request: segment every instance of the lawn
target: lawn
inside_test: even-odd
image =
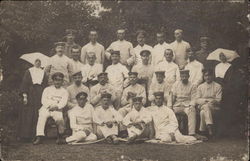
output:
[[[130,145],[123,144],[117,145],[111,145],[102,143],[87,145],[56,145],[53,140],[46,140],[43,144],[35,146],[31,144],[25,143],[18,143],[12,144],[7,147],[1,147],[7,153],[5,157],[6,160],[22,160],[29,161],[27,160],[38,161],[54,161],[58,160],[73,161],[113,161],[117,160],[123,155],[137,160],[148,159],[163,161],[200,161],[204,158],[209,158],[215,156],[219,154],[228,158],[236,160],[240,160],[241,156],[248,151],[247,146],[247,141],[242,139],[223,139],[218,141],[201,143],[193,145],[162,145],[146,143]]]

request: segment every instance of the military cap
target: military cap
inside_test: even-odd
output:
[[[78,71],[73,72],[72,76],[79,76],[77,75],[82,76],[82,72],[80,70],[76,70]]]
[[[143,97],[133,97],[132,100],[134,102],[142,102]]]
[[[74,45],[71,49],[72,52],[80,52],[80,47],[78,45]]]
[[[180,70],[180,74],[189,74],[189,70]]]
[[[88,94],[84,92],[80,92],[76,95],[76,99],[78,99],[82,97],[83,95],[85,98],[88,97]]]
[[[119,33],[125,33],[125,29],[121,28],[117,30],[117,33],[121,34]]]
[[[138,76],[138,73],[136,72],[129,72],[128,74],[129,76],[132,75]]]
[[[165,71],[156,71],[155,74],[158,75],[165,75]]]
[[[103,76],[107,76],[107,73],[105,72],[101,72],[103,73],[100,73],[97,75],[98,77]]]
[[[90,32],[88,33],[93,34],[97,34],[97,31],[95,30],[90,30]]]
[[[159,92],[154,92],[153,95],[156,96],[160,96],[164,97],[164,92],[158,91]]]
[[[183,30],[179,29],[177,29],[173,32],[176,33],[183,33]]]
[[[109,93],[105,93],[101,95],[101,98],[111,98],[113,96]]]
[[[164,36],[166,35],[162,32],[158,32],[157,31],[156,36]]]
[[[72,29],[66,29],[66,35],[75,35],[76,34],[76,30]]]
[[[148,50],[143,50],[140,52],[140,56],[148,56],[152,53]]]
[[[59,46],[63,46],[63,47],[67,44],[64,42],[55,42],[54,45],[55,47]]]
[[[111,55],[119,55],[120,57],[120,51],[113,51],[112,50]]]
[[[53,79],[51,80],[55,80],[58,76],[59,77],[63,79],[64,78],[64,74],[60,72],[57,72],[53,74],[51,78]]]

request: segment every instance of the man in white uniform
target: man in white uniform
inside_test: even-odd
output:
[[[100,64],[96,63],[96,54],[94,52],[91,52],[87,53],[87,63],[82,67],[81,72],[82,70],[83,79],[84,80],[82,80],[84,84],[90,88],[98,83],[97,76],[99,74],[102,72],[103,72],[103,68],[102,64]]]
[[[74,81],[73,80],[72,76],[73,74],[74,73],[75,73],[81,70],[83,66],[83,65],[80,61],[80,48],[77,46],[73,46],[71,50],[72,59],[71,59],[69,67],[70,71],[70,82]]]
[[[127,105],[128,104],[132,104],[132,99],[130,98],[137,97],[141,97],[143,98],[142,102],[144,106],[146,103],[146,93],[145,88],[141,85],[137,83],[138,79],[138,77],[137,79],[138,73],[136,72],[130,72],[128,73],[129,77],[129,85],[128,87],[124,89],[123,94],[121,100],[121,105],[122,107]]]
[[[81,54],[81,60],[83,64],[86,64],[87,63],[86,56],[87,58],[87,53],[92,52],[94,52],[96,55],[96,63],[101,64],[105,63],[104,62],[105,55],[105,51],[104,46],[97,42],[98,34],[96,30],[91,30],[89,34],[89,38],[90,42],[84,46],[82,47]]]
[[[37,136],[34,142],[32,143],[35,145],[39,144],[42,142],[41,138],[45,135],[44,132],[46,122],[49,117],[52,117],[55,121],[58,127],[58,137],[56,143],[59,144],[62,142],[62,137],[65,128],[64,123],[62,109],[66,106],[68,99],[68,94],[67,90],[62,87],[64,75],[62,73],[58,72],[52,75],[53,85],[50,86],[44,89],[42,96],[41,103],[42,101],[42,106],[39,110],[39,115],[37,124],[36,135]]]
[[[178,122],[174,113],[171,109],[163,105],[164,99],[164,93],[162,92],[156,92],[155,94],[154,92],[155,100],[155,105],[148,108],[149,112],[151,113],[152,119],[154,125],[155,133],[155,139],[159,140],[163,142],[170,142],[174,141],[182,143],[186,143],[191,142],[196,140],[196,138],[192,136],[185,136],[181,134],[178,128]]]
[[[129,113],[123,118],[123,126],[124,124],[127,128],[129,139],[128,138],[128,143],[131,143],[136,139],[140,137],[146,128],[147,124],[149,124],[151,120],[150,116],[146,108],[142,106],[142,97],[134,97],[133,100],[133,107]]]
[[[117,36],[118,40],[112,43],[111,44],[107,49],[106,55],[109,60],[110,58],[110,56],[113,51],[119,51],[120,53],[120,60],[121,64],[126,65],[124,66],[130,67],[134,64],[135,60],[134,61],[135,55],[132,43],[125,40],[125,31],[124,29],[120,29],[118,30],[117,31]]]
[[[108,80],[107,73],[103,72],[98,75],[98,81],[99,83],[91,88],[90,91],[90,101],[93,106],[96,107],[101,105],[101,98],[102,94],[109,93],[112,95],[111,100],[113,105],[115,101],[117,96],[116,95],[116,90],[113,86],[108,83]]]
[[[187,52],[186,52],[189,47],[190,49],[190,44],[187,42],[183,40],[183,31],[179,29],[177,29],[177,31],[176,29],[174,33],[175,39],[175,41],[170,44],[171,48],[172,48],[175,55],[175,60],[174,60],[177,65],[178,65],[180,69],[184,69],[185,64],[186,66],[187,60]]]
[[[49,80],[48,82],[50,86],[51,84],[52,86],[53,82],[51,78],[54,73],[59,72],[63,73],[64,75],[64,80],[63,84],[65,87],[69,85],[69,81],[70,67],[70,61],[71,61],[68,57],[63,54],[63,52],[65,48],[65,43],[63,42],[59,42],[55,43],[55,48],[56,54],[50,58],[46,68],[45,70],[46,72],[49,76]]]
[[[97,125],[97,134],[99,137],[103,137],[107,139],[107,141],[112,143],[117,144],[118,142],[117,136],[118,134],[118,124],[121,123],[122,119],[121,115],[117,112],[111,104],[111,94],[107,93],[102,95],[102,101],[101,106],[96,107],[94,113],[93,120]]]
[[[169,44],[165,42],[165,34],[162,32],[160,32],[156,34],[157,38],[157,45],[154,46],[152,53],[152,63],[150,63],[154,66],[155,66],[161,62],[164,61],[164,53],[167,48],[170,48]]]
[[[173,104],[173,109],[175,113],[184,113],[187,115],[188,119],[188,131],[189,135],[195,135],[196,119],[195,101],[196,95],[196,88],[189,80],[188,82],[189,76],[189,71],[187,70],[181,70],[180,73],[181,81],[177,81],[172,87],[172,91],[173,99],[172,98]]]
[[[202,64],[196,60],[196,56],[195,54],[191,48],[187,49],[187,56],[188,58],[186,67],[185,65],[185,70],[189,70],[190,78],[189,76],[189,81],[197,87],[203,82],[203,74],[202,72],[203,68],[203,64]]]
[[[93,132],[93,125],[92,127],[93,121],[93,114],[94,110],[91,104],[88,104],[87,101],[88,94],[84,92],[81,92],[76,95],[77,105],[72,110],[70,115],[69,115],[71,130],[72,128],[72,135],[68,137],[65,139],[67,143],[70,143],[84,141],[92,141],[97,140],[97,138],[95,134]]]
[[[200,111],[200,131],[204,133],[207,128],[210,139],[213,135],[213,123],[214,125],[213,118],[213,114],[219,111],[220,107],[219,108],[222,95],[222,90],[221,85],[213,81],[213,72],[210,70],[204,70],[204,76],[205,82],[198,86],[197,92],[197,96],[196,103],[198,104],[198,108]]]
[[[176,65],[173,61],[173,53],[172,49],[168,49],[170,48],[166,49],[164,54],[165,58],[165,60],[160,63],[155,67],[155,71],[160,71],[164,70],[165,72],[165,82],[172,86],[176,81],[180,80],[180,75],[178,65]],[[154,81],[155,79],[155,74],[153,80]]]
[[[155,73],[156,77],[156,81],[152,82],[150,87],[149,90],[149,94],[148,98],[151,103],[151,105],[154,105],[155,96],[154,95],[155,92],[164,92],[164,105],[166,105],[167,107],[167,105],[171,106],[172,102],[171,87],[171,85],[164,81],[165,75],[165,71],[156,71]]]
[[[137,39],[138,45],[134,48],[135,56],[135,63],[134,63],[135,65],[142,64],[141,53],[141,51],[146,50],[150,51],[151,54],[153,48],[150,46],[146,44],[145,43],[146,32],[144,30],[140,30],[138,31],[137,32]],[[149,64],[150,64],[152,59],[151,55],[150,54]]]
[[[128,72],[129,72],[127,68],[119,62],[120,58],[120,52],[118,51],[113,51],[111,55],[112,65],[108,66],[106,70],[106,73],[108,73],[109,83],[116,89],[117,93],[117,101],[115,107],[115,108],[119,108],[120,106],[123,89],[125,85],[124,81],[125,81],[126,78],[128,78]]]

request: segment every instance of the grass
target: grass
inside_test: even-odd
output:
[[[213,142],[209,142],[192,145],[159,145],[147,143],[138,144],[130,145],[123,144],[117,145],[112,145],[101,143],[97,144],[85,145],[56,145],[54,140],[46,140],[43,144],[35,146],[31,144],[27,143],[18,143],[12,144],[7,147],[2,147],[2,150],[5,150],[6,154],[5,159],[7,160],[44,161],[55,161],[60,160],[71,161],[113,161],[117,160],[123,155],[137,160],[148,159],[163,161],[200,161],[204,158],[209,158],[217,156],[219,154],[228,158],[236,160],[240,160],[241,156],[248,151],[247,146],[247,141],[242,139],[224,139]]]

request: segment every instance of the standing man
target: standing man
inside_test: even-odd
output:
[[[164,53],[165,59],[166,60],[164,60],[157,65],[156,64],[155,71],[160,71],[165,70],[165,82],[172,86],[176,81],[180,80],[180,74],[179,70],[178,65],[173,62],[173,55],[174,57],[172,49],[168,49],[170,48],[166,49]],[[155,74],[153,80],[154,82],[155,80]]]
[[[102,94],[110,93],[112,95],[111,100],[113,105],[117,97],[116,90],[108,81],[108,78],[107,73],[103,72],[98,75],[98,81],[99,83],[91,88],[90,91],[90,101],[93,106],[96,107],[101,105],[101,98]]]
[[[128,70],[125,66],[120,63],[120,52],[118,51],[114,51],[111,53],[111,57],[112,63],[111,65],[107,67],[106,71],[108,74],[109,81],[112,86],[117,90],[117,101],[115,107],[118,108],[120,107],[121,99],[123,91],[123,89],[125,85],[125,79],[128,78]]]
[[[207,62],[206,58],[207,58],[210,52],[209,48],[210,46],[209,41],[210,41],[209,37],[203,36],[201,36],[200,39],[200,50],[196,52],[196,56],[197,60],[203,64],[205,66],[206,66],[206,62]]]
[[[62,142],[62,138],[64,131],[65,128],[64,123],[62,109],[66,106],[68,99],[68,93],[66,89],[62,87],[63,83],[63,79],[64,77],[63,73],[57,72],[52,75],[53,85],[50,86],[44,89],[41,102],[42,102],[42,106],[39,111],[39,115],[37,124],[36,135],[37,136],[34,142],[32,143],[35,145],[39,144],[42,142],[41,138],[45,135],[44,132],[46,122],[49,117],[52,117],[55,121],[57,125],[58,129],[58,137],[56,141],[57,144],[60,144]]]
[[[70,70],[70,79],[71,83],[73,79],[72,77],[73,73],[75,73],[79,71],[83,68],[83,64],[80,61],[80,50],[79,46],[75,45],[76,46],[73,46],[71,50],[72,58],[70,62],[69,68]]]
[[[66,86],[70,85],[69,84],[70,66],[70,61],[71,61],[68,57],[63,54],[63,52],[65,49],[65,43],[63,42],[58,42],[56,43],[55,44],[55,48],[56,54],[50,58],[50,59],[46,68],[45,69],[46,72],[49,76],[49,82],[48,80],[49,85],[53,84],[52,80],[51,78],[54,73],[59,72],[63,73],[64,77],[63,85]]]
[[[173,111],[176,113],[183,113],[183,112],[187,115],[188,119],[188,131],[189,135],[195,135],[196,121],[195,99],[196,97],[196,87],[193,85],[191,83],[188,79],[189,79],[189,71],[187,70],[181,70],[180,73],[181,81],[176,81],[172,87],[172,91],[173,99],[172,97],[173,103]]]
[[[204,76],[205,82],[198,87],[197,92],[197,99],[196,103],[198,104],[198,108],[200,111],[200,131],[204,133],[207,128],[210,139],[213,135],[213,114],[219,111],[220,107],[219,108],[222,95],[222,90],[221,86],[217,83],[213,81],[213,74],[212,70],[204,70]]]
[[[146,32],[144,30],[140,30],[138,31],[137,32],[137,36],[136,34],[138,45],[134,48],[135,54],[135,65],[142,64],[141,53],[141,51],[146,50],[150,51],[151,54],[153,48],[150,46],[146,44],[145,43]],[[152,58],[150,53],[150,56],[149,63],[151,63]]]
[[[187,42],[183,40],[183,31],[181,29],[177,29],[177,31],[176,29],[174,33],[175,39],[175,41],[170,44],[172,49],[173,49],[173,51],[175,55],[175,60],[174,60],[177,65],[178,65],[180,69],[184,69],[185,64],[186,66],[187,60],[186,62],[187,53],[188,52],[186,52],[189,47],[190,49],[190,44]]]
[[[91,52],[87,53],[87,62],[83,67],[81,71],[82,71],[83,79],[83,83],[84,83],[90,88],[98,83],[97,77],[99,73],[100,74],[103,70],[103,66],[100,64],[96,63],[96,54],[94,52]]]
[[[131,67],[133,64],[134,66],[135,59],[134,61],[135,55],[132,43],[125,40],[125,30],[123,29],[118,29],[117,32],[117,36],[118,40],[112,43],[111,44],[107,49],[106,55],[109,60],[110,58],[110,56],[113,51],[119,51],[120,53],[120,60],[121,64],[126,65],[124,66]]]
[[[86,58],[87,60],[86,56],[87,58],[87,53],[92,52],[94,52],[96,55],[96,63],[101,64],[105,63],[104,62],[105,55],[105,51],[104,46],[97,42],[98,34],[96,30],[91,30],[89,34],[89,38],[90,42],[84,46],[82,47],[81,54],[81,60],[83,64],[87,64],[87,61]]]
[[[129,104],[132,104],[132,98],[135,97],[141,97],[143,98],[142,102],[144,106],[146,103],[146,93],[145,88],[141,85],[137,83],[138,80],[137,75],[138,77],[138,73],[134,72],[130,72],[128,73],[129,77],[129,85],[128,87],[124,89],[121,101],[121,106],[125,106]]]
[[[75,43],[75,38],[76,30],[71,29],[67,29],[66,32],[66,40],[64,53],[66,57],[67,56],[68,58],[72,58],[72,47],[74,46],[78,46],[80,49],[80,45],[79,45]]]
[[[188,58],[186,67],[185,65],[185,70],[189,70],[190,78],[189,76],[189,81],[197,87],[203,82],[203,73],[202,75],[203,65],[201,63],[196,60],[196,56],[192,49],[190,48],[188,49],[187,50],[187,56]]]
[[[152,63],[150,63],[154,66],[155,66],[161,62],[164,61],[164,53],[167,48],[170,48],[169,44],[165,42],[165,33],[161,32],[159,32],[156,34],[157,38],[156,36],[157,41],[157,45],[154,46],[152,54]]]

